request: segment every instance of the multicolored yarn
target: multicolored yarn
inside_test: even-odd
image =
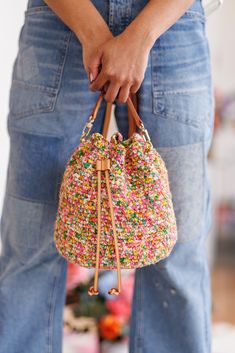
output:
[[[95,267],[96,257],[97,215],[97,183],[96,162],[98,158],[109,158],[111,162],[111,167],[109,171],[110,182],[118,241],[121,268],[131,269],[141,267],[158,262],[169,255],[177,239],[177,230],[167,172],[164,162],[156,149],[149,145],[141,134],[136,132],[125,141],[119,131],[113,134],[109,142],[101,133],[95,132],[86,140],[81,143],[75,150],[66,166],[60,190],[59,206],[54,228],[54,240],[59,253],[69,261],[88,268]],[[99,269],[116,269],[116,260],[112,227],[104,176],[102,174],[101,185],[101,233],[100,264]]]

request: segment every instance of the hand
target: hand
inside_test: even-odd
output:
[[[98,53],[99,51],[99,47],[104,43],[113,38],[113,36],[111,32],[105,28],[100,32],[98,36],[93,37],[93,40],[90,40],[84,44],[83,45],[83,64],[88,76],[90,82],[94,81],[100,71],[101,67],[101,62],[100,57]]]
[[[134,40],[131,36],[127,35],[124,31],[119,35],[110,39],[99,46],[97,50],[93,52],[91,56],[90,67],[93,67],[95,74],[94,81],[90,84],[90,88],[92,91],[103,90],[106,92],[104,97],[107,102],[113,102],[116,98],[120,103],[125,103],[130,93],[136,93],[138,90],[144,78],[145,71],[147,66],[148,57],[150,49],[147,45],[146,48],[141,41]],[[100,72],[97,77],[98,67],[101,63]]]
[[[112,102],[117,98],[121,102],[126,102],[130,92],[136,93],[142,83],[147,64],[149,52],[154,43],[160,35],[166,31],[186,10],[193,2],[193,0],[164,0],[149,0],[141,11],[119,36],[114,38],[106,22],[94,5],[91,0],[44,0],[61,19],[76,35],[82,44],[83,48],[83,61],[85,69],[90,77],[90,81],[95,80],[90,86],[90,90],[105,90],[105,100]]]

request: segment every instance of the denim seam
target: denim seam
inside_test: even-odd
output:
[[[139,286],[137,289],[137,294],[139,293],[138,297],[137,298],[137,307],[140,310],[138,311],[137,312],[137,322],[135,342],[135,346],[136,350],[135,353],[143,353],[142,347],[143,349],[142,340],[143,335],[144,337],[143,330],[143,325],[142,316],[143,318],[142,311],[143,296],[142,287],[142,269],[139,269],[140,273],[139,274]]]
[[[159,55],[160,57],[163,52],[164,54],[164,51],[175,50],[175,46],[176,45],[172,44],[173,45],[167,44],[167,46],[163,46],[161,43],[161,38],[159,38],[159,42],[155,42],[157,43],[157,47],[155,46],[152,47],[153,52],[156,49],[158,57]],[[181,44],[177,45],[177,48],[189,48],[189,46],[193,46],[197,44],[199,44],[202,42],[197,40],[197,41],[192,42],[191,40],[190,45],[186,44]],[[186,60],[181,63],[179,63],[183,66],[185,64],[193,62],[190,60]],[[202,59],[205,59],[207,57],[202,57]]]
[[[53,95],[57,93],[58,92],[58,88],[49,87],[49,86],[36,85],[29,82],[22,81],[15,79],[13,79],[12,82],[15,85],[22,86],[26,89],[31,90],[31,89],[35,89],[39,91],[48,93]]]
[[[55,204],[57,204],[59,200],[60,195],[61,181],[62,183],[60,172],[60,165],[58,156],[62,154],[64,142],[64,139],[61,139],[59,143],[58,152],[58,154],[56,162],[56,177],[55,184],[56,182],[55,189],[54,200]],[[63,178],[63,175],[62,176]]]
[[[205,15],[198,12],[194,11],[187,10],[183,15],[181,18],[185,17],[184,16],[192,18],[200,18],[204,23],[206,20],[206,19]]]
[[[37,136],[45,137],[49,137],[56,138],[62,140],[64,139],[64,136],[62,135],[57,135],[59,134],[55,135],[51,134],[43,133],[40,132],[40,133],[35,132],[35,130],[29,130],[25,131],[24,129],[21,129],[10,126],[10,133],[11,131],[14,132],[19,132],[26,133]]]
[[[205,353],[210,353],[207,351],[208,341],[209,343],[208,335],[207,318],[206,310],[203,310],[204,322],[205,341],[204,343],[205,345]],[[204,277],[205,275],[203,271],[201,271],[201,279],[200,284],[203,301],[203,308],[206,308],[206,303],[204,289],[203,283]],[[202,161],[203,165],[204,177],[205,177],[205,157],[206,159],[205,152],[205,143],[203,143],[203,156]],[[203,214],[205,214],[205,202],[204,200],[204,205]],[[204,182],[204,189],[203,196],[205,192],[205,181]],[[205,178],[203,179],[205,180]]]
[[[56,270],[53,282],[52,288],[50,294],[48,322],[48,330],[47,343],[48,349],[47,353],[54,353],[53,350],[53,338],[54,322],[54,318],[56,299],[56,293],[57,283],[59,278],[60,268],[59,263],[56,263]]]
[[[208,178],[207,180],[206,170],[207,158],[206,147],[206,143],[205,140],[203,144],[204,146],[204,154],[203,158],[204,164],[204,186],[206,192],[206,186],[205,188]],[[205,310],[204,312],[205,317],[205,321],[206,343],[208,348],[210,344],[210,342],[208,328],[209,323],[207,319],[206,312]],[[206,304],[205,300],[206,296],[205,295],[203,296],[204,300],[204,305],[205,309],[207,307]],[[204,205],[205,209],[207,207],[207,197]],[[208,218],[208,213],[205,212],[209,210],[206,209],[204,211],[204,215],[205,213]],[[206,231],[207,233],[207,230],[205,226]]]
[[[50,103],[47,105],[43,105],[40,103],[39,102],[39,106],[31,109],[31,110],[24,111],[18,114],[11,112],[11,115],[17,118],[17,120],[19,120],[30,116],[34,114],[41,113],[45,112],[46,113],[52,112],[53,110],[54,104],[53,100],[55,100],[56,96],[55,94],[55,96],[50,98]]]
[[[48,12],[47,13],[55,15],[55,14],[51,8],[46,5],[44,6],[39,6],[33,7],[28,9],[24,12],[25,16],[33,15],[39,13],[39,12],[42,13],[42,12],[44,13]]]
[[[66,33],[64,40],[62,53],[58,67],[55,79],[55,86],[56,86],[58,91],[57,90],[57,94],[58,92],[60,88],[61,80],[64,70],[64,68],[67,56],[68,50],[69,45],[71,36],[71,30],[68,30],[68,33]]]
[[[202,87],[185,90],[184,89],[174,90],[170,90],[162,91],[154,89],[154,97],[156,97],[156,98],[160,96],[162,97],[171,95],[175,96],[176,95],[190,95],[190,96],[196,93],[203,93],[206,91],[208,91],[208,86],[204,86]]]
[[[183,119],[174,115],[166,114],[167,113],[162,114],[161,112],[157,111],[155,107],[154,108],[154,114],[157,115],[157,118],[164,119],[171,119],[176,121],[184,125],[189,126],[190,126],[199,130],[203,130],[203,127],[199,124],[195,124],[195,122],[191,120],[181,120]]]
[[[113,31],[114,23],[114,5],[112,1],[110,1],[109,4],[109,16],[108,21],[110,30]]]
[[[7,193],[10,197],[18,199],[24,201],[28,201],[34,203],[40,204],[55,205],[57,204],[57,200],[53,201],[49,201],[34,199],[32,199],[20,196],[13,194],[8,191],[7,192]]]

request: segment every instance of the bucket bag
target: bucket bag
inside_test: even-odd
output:
[[[141,119],[130,96],[127,101],[129,126],[129,136],[125,140],[119,130],[112,134],[110,141],[106,137],[110,119],[111,103],[107,104],[105,121],[103,127],[103,133],[97,132],[90,133],[103,97],[101,92],[81,134],[80,143],[74,151],[67,163],[60,187],[58,208],[54,228],[54,239],[58,252],[70,262],[75,263],[87,268],[95,268],[94,283],[88,290],[88,295],[98,295],[98,275],[99,269],[107,270],[112,269],[117,269],[117,287],[110,289],[108,293],[118,295],[121,290],[121,269],[133,269],[156,263],[169,255],[177,241],[177,228],[167,171],[164,161],[153,145]]]

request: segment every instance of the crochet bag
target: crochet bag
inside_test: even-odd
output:
[[[140,132],[134,131],[128,139],[124,140],[120,132],[113,133],[109,142],[103,134],[96,132],[88,136],[96,116],[104,94],[101,93],[81,135],[80,144],[75,150],[67,163],[60,188],[59,203],[54,229],[54,239],[58,252],[70,262],[89,268],[95,268],[94,285],[88,291],[89,295],[98,295],[98,269],[117,269],[117,288],[109,289],[109,294],[119,294],[121,290],[121,269],[132,269],[156,263],[169,255],[177,239],[177,229],[166,167],[161,157],[152,144],[147,131],[137,112],[130,96],[127,101],[128,109]],[[107,117],[105,130],[110,123]]]

